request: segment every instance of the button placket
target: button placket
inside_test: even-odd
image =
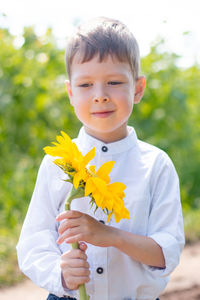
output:
[[[95,262],[93,272],[94,270],[94,281],[95,299],[101,300],[100,299],[110,300],[108,298],[108,269],[107,271],[108,259],[107,257],[108,253],[108,249],[103,247],[96,247],[95,250]]]
[[[99,300],[103,299],[105,300],[109,300],[108,295],[108,278],[107,261],[108,249],[106,248],[102,248],[98,247],[97,251],[98,251],[95,256],[96,260],[94,272],[94,277],[95,295],[95,299]]]

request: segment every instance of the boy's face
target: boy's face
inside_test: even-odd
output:
[[[66,82],[67,89],[71,104],[73,105],[76,115],[84,126],[87,133],[105,142],[113,142],[121,139],[127,136],[127,123],[132,111],[133,105],[134,103],[138,103],[143,95],[145,86],[145,81],[144,77],[140,77],[135,83],[129,64],[125,62],[121,62],[116,59],[109,56],[100,63],[97,55],[89,61],[81,64],[79,57],[75,55],[71,67],[71,80]]]

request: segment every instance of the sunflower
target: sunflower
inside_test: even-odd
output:
[[[82,154],[78,149],[77,145],[75,144],[65,132],[61,131],[62,136],[57,136],[56,138],[58,143],[53,142],[51,143],[55,145],[54,147],[50,147],[48,146],[44,148],[45,153],[55,157],[59,157],[58,159],[54,160],[54,163],[60,167],[65,173],[69,175],[69,179],[68,181],[72,182],[75,188],[77,189],[81,180],[84,181],[89,177],[86,167],[90,161],[94,158],[95,154],[95,148],[91,149],[84,157]]]
[[[96,209],[99,207],[108,214],[107,223],[109,220],[114,212],[115,221],[118,222],[123,218],[130,219],[129,213],[127,209],[125,208],[123,199],[125,195],[124,191],[126,187],[123,183],[117,182],[110,184],[110,179],[109,174],[113,167],[114,163],[113,160],[105,163],[100,167],[95,174],[95,166],[90,166],[89,168],[91,176],[87,179],[85,187],[85,196],[91,195],[91,203],[96,205]]]
[[[73,186],[71,193],[68,198],[68,206],[75,197],[90,196],[92,205],[96,204],[96,210],[99,206],[108,216],[107,222],[109,221],[113,213],[117,223],[123,218],[130,218],[128,210],[125,208],[123,198],[125,197],[124,190],[127,187],[122,183],[116,182],[111,184],[109,175],[114,165],[114,161],[105,162],[96,172],[94,164],[88,167],[89,162],[95,157],[95,148],[91,149],[84,157],[77,146],[70,138],[67,134],[61,131],[62,136],[56,136],[57,143],[53,142],[54,147],[45,147],[44,149],[45,153],[58,158],[54,160],[54,163],[62,169],[70,177],[66,181],[72,182]]]

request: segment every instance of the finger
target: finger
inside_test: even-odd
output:
[[[79,249],[83,250],[81,251],[86,251],[88,247],[87,248],[87,244],[83,242],[79,242]]]
[[[72,210],[68,210],[70,211],[65,211],[61,213],[56,217],[56,221],[61,221],[65,219],[76,218],[78,218],[82,216],[82,213],[78,211]]]
[[[71,278],[69,282],[71,286],[73,284],[75,287],[85,283],[89,282],[90,280],[89,276],[75,276]],[[68,285],[69,287],[69,284]]]
[[[58,231],[60,235],[66,230],[69,228],[75,227],[79,225],[79,222],[77,222],[77,218],[75,219],[67,219],[67,220],[65,219],[59,226]]]
[[[76,277],[83,276],[87,276],[87,278],[90,274],[90,272],[89,268],[76,267],[74,268],[68,268],[68,273],[72,276]]]
[[[66,252],[61,255],[62,259],[67,260],[68,258],[71,259],[77,259],[75,258],[80,259],[87,260],[87,256],[84,251],[83,251],[79,249],[71,249],[70,251]]]
[[[67,263],[67,268],[82,268],[89,269],[89,267],[90,267],[88,262],[86,261],[88,260],[83,259],[75,258],[77,259],[72,259]],[[66,268],[64,267],[66,267],[66,265],[62,267]]]
[[[68,238],[76,236],[79,234],[80,236],[80,226],[75,227],[71,228],[70,228],[65,231],[64,232],[64,233],[59,236],[56,242],[58,243],[56,244],[60,244],[64,242]]]
[[[82,235],[83,234],[76,234],[78,235],[74,235],[66,238],[63,240],[68,244],[70,244],[75,243],[80,241],[84,241],[84,239]]]

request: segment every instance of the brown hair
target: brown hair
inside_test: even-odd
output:
[[[80,63],[83,63],[89,61],[97,54],[99,54],[99,60],[100,62],[109,55],[114,56],[120,61],[127,61],[129,64],[135,80],[139,77],[140,61],[139,48],[135,38],[133,35],[124,24],[117,20],[112,19],[103,17],[99,17],[91,20],[88,22],[83,24],[78,27],[75,33],[68,41],[66,51],[66,65],[69,78],[71,77],[71,64],[76,53],[80,54],[81,59]]]

